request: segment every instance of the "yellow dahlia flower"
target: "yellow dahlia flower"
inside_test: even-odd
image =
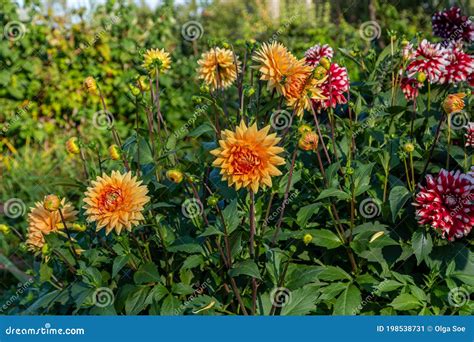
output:
[[[274,134],[268,134],[270,127],[269,125],[258,131],[256,123],[249,127],[242,120],[235,132],[226,129],[222,134],[222,138],[219,142],[220,147],[211,151],[216,158],[212,165],[221,168],[222,179],[228,182],[229,186],[235,185],[237,190],[243,187],[250,189],[256,193],[262,185],[272,186],[271,176],[278,176],[282,174],[275,166],[285,164],[284,159],[278,156],[285,149],[275,145],[281,140]]]
[[[38,250],[45,244],[44,236],[64,228],[60,216],[59,211],[50,211],[45,208],[45,203],[44,202],[36,202],[34,208],[31,208],[30,214],[28,216],[28,226],[27,239],[26,243],[30,250]],[[63,198],[61,201],[61,210],[65,220],[66,224],[70,222],[74,222],[77,218],[78,211],[74,210],[73,206]]]
[[[148,71],[150,75],[154,76],[157,68],[159,72],[164,72],[170,68],[171,60],[168,53],[163,49],[150,49],[145,52],[144,56],[144,60],[143,67]]]
[[[223,49],[216,47],[218,48],[212,48],[209,52],[203,53],[201,59],[197,62],[200,66],[198,70],[198,77],[204,80],[205,83],[210,86],[212,90],[219,89],[225,89],[232,85],[233,82],[237,79],[237,75],[240,70],[240,62],[236,55],[234,59],[234,53],[228,49]]]
[[[458,93],[454,94],[449,94],[446,98],[443,103],[443,107],[446,112],[446,113],[451,114],[459,112],[463,110],[465,105],[463,98],[467,95],[464,93]]]
[[[112,171],[111,176],[104,174],[92,182],[92,186],[87,189],[84,200],[86,204],[84,207],[88,222],[96,222],[98,230],[105,228],[107,235],[114,229],[118,235],[125,228],[129,231],[141,221],[145,219],[142,213],[145,205],[151,199],[147,196],[148,190],[145,185],[141,185],[142,181],[137,181],[136,177],[132,177],[131,171],[125,174],[121,174],[117,171]]]
[[[305,59],[297,60],[281,43],[275,42],[271,44],[264,43],[253,58],[261,75],[261,80],[268,81],[267,86],[269,90],[275,89],[280,94],[285,96],[289,93],[294,95],[306,81],[313,69],[305,64]]]

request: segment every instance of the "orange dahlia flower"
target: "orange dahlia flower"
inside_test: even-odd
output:
[[[53,232],[56,232],[64,228],[60,216],[59,211],[50,211],[46,209],[44,201],[40,202],[36,202],[34,208],[32,208],[28,216],[28,224],[27,239],[26,243],[29,249],[35,251],[41,249],[45,242],[44,235],[47,235]],[[74,210],[73,206],[63,198],[61,201],[61,210],[66,223],[73,222],[77,220],[78,211]]]
[[[275,89],[280,95],[293,97],[300,92],[306,81],[312,71],[312,67],[307,65],[304,59],[299,60],[290,53],[285,46],[277,42],[270,44],[264,43],[260,49],[252,59],[257,63],[257,68],[261,74],[261,80],[268,81],[267,86],[269,90]]]
[[[129,231],[141,221],[145,219],[142,213],[145,205],[151,199],[147,196],[148,190],[145,185],[141,185],[142,181],[137,181],[136,177],[132,177],[131,171],[125,174],[121,174],[117,171],[112,171],[111,176],[104,174],[92,182],[92,186],[87,189],[84,200],[86,204],[84,207],[88,222],[96,222],[98,230],[105,228],[107,235],[114,229],[119,235],[124,227]]]
[[[203,54],[201,58],[197,63],[201,66],[198,70],[199,78],[204,80],[205,83],[210,86],[212,90],[219,89],[226,89],[237,79],[237,75],[240,70],[240,62],[236,55],[234,59],[234,53],[228,49],[214,48]]]
[[[229,186],[235,185],[237,190],[243,187],[250,189],[256,193],[262,185],[272,186],[272,176],[278,176],[282,174],[276,166],[285,164],[284,159],[278,156],[285,149],[275,145],[281,140],[274,134],[267,134],[271,126],[267,126],[260,130],[258,130],[256,123],[249,127],[242,120],[235,132],[226,129],[222,134],[222,138],[219,142],[220,147],[211,151],[216,158],[212,165],[221,168],[222,179],[228,182]]]
[[[465,105],[463,98],[467,95],[464,93],[457,93],[453,94],[449,94],[446,98],[443,103],[443,107],[446,112],[446,113],[451,114],[459,112],[463,110]]]

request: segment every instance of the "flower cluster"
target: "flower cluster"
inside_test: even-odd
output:
[[[457,84],[461,82],[472,82],[472,75],[474,71],[474,57],[464,52],[460,43],[452,43],[445,47],[441,44],[435,44],[424,39],[415,50],[412,44],[407,43],[403,49],[402,53],[406,67],[400,69],[401,79],[401,88],[407,100],[414,100],[418,95],[418,90],[422,87],[425,80],[431,84]]]

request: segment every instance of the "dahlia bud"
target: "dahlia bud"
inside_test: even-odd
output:
[[[84,224],[74,223],[72,226],[72,230],[79,232],[83,232],[86,231],[87,228],[86,227]]]
[[[313,72],[314,78],[318,80],[322,80],[327,74],[327,69],[321,66],[317,66],[314,70]]]
[[[463,98],[467,95],[464,93],[456,93],[454,94],[449,94],[446,98],[443,103],[443,109],[447,112],[445,113],[451,114],[459,112],[463,110],[465,104],[464,103]]]
[[[331,64],[328,58],[324,57],[322,57],[319,62],[319,63],[324,69],[329,70],[331,65]]]
[[[130,84],[129,87],[131,92],[133,96],[139,96],[141,93],[140,89],[135,86],[132,84]]]
[[[47,255],[49,252],[49,246],[46,242],[42,247],[41,251],[43,255]]]
[[[137,79],[136,83],[138,88],[144,91],[146,91],[150,89],[150,85],[148,81],[146,76],[141,76]]]
[[[409,142],[404,145],[404,151],[408,153],[412,153],[414,151],[415,147],[412,143]]]
[[[51,194],[44,197],[43,205],[46,210],[51,211],[56,211],[60,208],[61,202],[60,198],[57,195]]]
[[[315,132],[306,132],[299,140],[298,145],[302,150],[309,151],[311,150],[314,151],[317,149],[319,137],[318,136]]]
[[[351,175],[354,174],[354,170],[355,172],[354,168],[350,167],[347,167],[345,172],[347,175]]]
[[[407,46],[410,42],[408,40],[404,39],[405,40],[402,40],[401,44],[403,47]]]
[[[416,76],[418,82],[423,83],[424,83],[427,77],[425,73],[423,72],[418,72]]]
[[[210,196],[207,200],[207,204],[210,206],[215,206],[217,205],[219,200],[218,196],[214,195]]]
[[[113,144],[108,149],[109,155],[112,160],[120,160],[121,155],[119,147],[117,145]]]
[[[0,232],[4,233],[5,235],[9,234],[10,230],[9,226],[8,226],[4,224],[0,224]]]
[[[166,175],[169,180],[177,184],[181,183],[183,179],[183,173],[180,171],[176,169],[172,169],[167,171]]]
[[[255,92],[255,88],[253,87],[251,87],[247,89],[246,92],[246,96],[248,97],[252,96]]]
[[[298,132],[302,135],[304,135],[304,134],[312,131],[312,128],[308,125],[304,124],[302,125],[298,128]]]
[[[66,145],[66,150],[71,154],[79,154],[80,152],[80,148],[78,144],[78,140],[77,137],[70,137],[72,138],[68,139],[65,145]]]
[[[188,181],[191,183],[197,183],[199,180],[196,176],[192,175],[188,177]]]
[[[222,44],[223,48],[227,49],[231,48],[230,47],[228,43],[224,43]]]
[[[205,93],[205,94],[209,93],[210,89],[209,86],[208,86],[205,84],[203,84],[200,88],[201,93]]]
[[[192,96],[192,101],[195,105],[203,103],[202,102],[202,101],[201,97],[197,96]]]
[[[97,85],[95,80],[92,76],[88,76],[84,81],[84,88],[85,88],[87,92],[91,93],[95,93],[97,89]]]
[[[305,234],[303,238],[303,243],[304,241],[305,245],[307,245],[312,242],[313,236],[310,234]]]

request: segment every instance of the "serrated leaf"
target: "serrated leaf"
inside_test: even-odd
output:
[[[336,248],[342,245],[342,243],[338,236],[330,230],[322,229],[318,230],[317,234],[313,237],[312,243],[318,246],[326,247],[327,249],[331,249]]]
[[[411,194],[407,188],[403,186],[395,186],[391,191],[389,196],[390,210],[391,208],[392,217],[392,221],[394,222],[400,211],[411,196]]]
[[[333,309],[333,315],[354,315],[358,313],[359,309],[362,299],[360,290],[353,284],[349,284],[343,292],[342,292],[337,299]]]
[[[421,230],[418,230],[413,233],[412,240],[412,247],[417,260],[418,265],[429,255],[433,247],[432,239],[430,235],[425,232]]]
[[[114,260],[112,270],[112,277],[113,279],[128,262],[130,259],[130,255],[118,255]]]
[[[259,279],[261,279],[260,273],[257,266],[255,262],[251,260],[246,260],[235,264],[231,270],[229,270],[229,274],[232,278],[233,277],[240,275],[245,275],[253,277]]]
[[[153,263],[152,262],[148,262],[140,266],[140,267],[134,275],[134,280],[136,284],[142,284],[154,282],[159,282],[160,280],[160,276],[158,272],[157,266]]]
[[[338,199],[345,200],[347,200],[351,198],[351,196],[347,193],[341,190],[333,188],[329,188],[331,189],[326,189],[322,191],[316,200],[319,200],[330,197],[334,197]]]
[[[415,296],[412,295],[407,293],[403,293],[405,294],[401,294],[394,299],[389,305],[393,307],[396,310],[401,311],[405,311],[409,310],[416,309],[422,306],[422,305]]]

